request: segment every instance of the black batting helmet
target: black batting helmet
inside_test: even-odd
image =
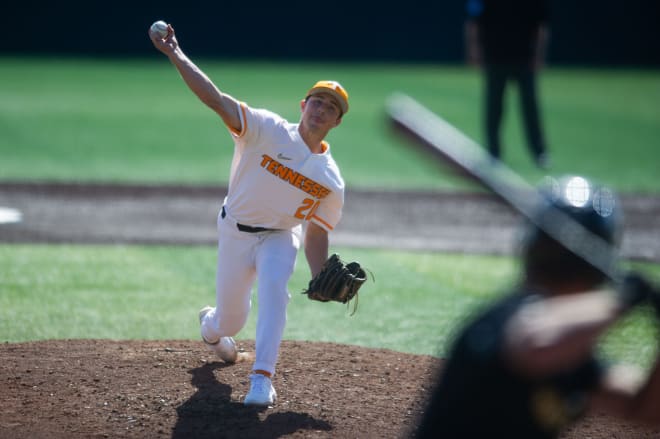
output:
[[[536,212],[536,218],[530,223],[523,245],[523,262],[527,277],[548,283],[571,282],[578,280],[595,284],[602,282],[607,276],[602,267],[607,264],[593,264],[587,261],[613,261],[617,259],[622,229],[622,211],[619,200],[611,189],[594,183],[583,177],[577,176],[565,176],[557,179],[547,177],[540,188],[541,200]],[[565,233],[562,228],[566,224],[552,224],[560,221],[552,214],[558,211],[580,225],[588,233],[578,234]],[[599,252],[599,254],[578,255],[567,247],[577,248],[586,246],[570,246],[571,240],[591,240],[600,245],[586,248],[587,253]],[[558,242],[556,232],[562,236]],[[548,231],[556,231],[554,235]]]

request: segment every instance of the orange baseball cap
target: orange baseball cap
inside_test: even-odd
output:
[[[335,81],[325,80],[321,80],[316,83],[308,92],[307,96],[309,96],[321,93],[327,93],[331,95],[336,98],[339,104],[342,111],[342,115],[348,112],[349,107],[348,98],[348,94],[344,88],[339,83]]]

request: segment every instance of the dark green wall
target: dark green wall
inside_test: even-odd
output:
[[[182,45],[190,55],[208,57],[371,61],[394,60],[424,62],[454,63],[463,61],[463,0],[424,2],[410,0],[386,7],[387,2],[377,3],[339,0],[332,2],[270,1],[211,2],[171,0],[153,1],[61,2],[24,0],[7,6],[0,16],[0,54],[42,54],[98,56],[156,56],[146,33],[152,21],[161,18],[175,25]],[[553,0],[552,37],[548,61],[558,64],[644,66],[660,66],[660,18],[657,0]]]

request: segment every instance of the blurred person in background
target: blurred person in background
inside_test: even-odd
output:
[[[537,91],[537,75],[543,66],[549,34],[549,8],[547,0],[468,0],[465,30],[467,57],[470,64],[482,68],[484,76],[484,112],[483,117],[487,147],[492,157],[499,160],[502,156],[501,137],[505,90],[508,83],[512,81],[517,83],[527,143],[535,163],[541,170],[549,167],[549,159],[542,124]]]
[[[613,285],[607,276],[545,233],[530,221],[521,246],[522,275],[520,281],[509,294],[502,296],[476,314],[453,338],[453,344],[443,365],[416,434],[418,438],[470,438],[493,437],[524,438],[556,438],[568,427],[589,413],[608,414],[628,421],[660,427],[660,363],[657,357],[649,373],[629,365],[610,365],[596,355],[597,344],[606,331],[629,311],[639,305],[649,305],[654,309],[656,320],[660,322],[660,292],[639,274],[629,273],[619,285]],[[559,211],[584,227],[598,242],[606,243],[603,256],[613,263],[618,261],[618,246],[622,229],[621,212],[617,200],[609,189],[595,185],[584,178],[572,176],[552,181],[537,211],[537,220]]]

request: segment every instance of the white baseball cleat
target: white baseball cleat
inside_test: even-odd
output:
[[[230,363],[234,363],[237,361],[238,353],[235,342],[232,337],[220,337],[220,339],[214,343],[208,342],[202,334],[202,339],[206,346],[225,362]],[[199,311],[199,321],[201,325],[203,319],[213,308],[209,306],[206,306]]]
[[[264,375],[255,373],[250,375],[251,384],[250,389],[244,400],[244,405],[249,406],[268,406],[273,405],[276,400],[277,395],[270,378]]]

